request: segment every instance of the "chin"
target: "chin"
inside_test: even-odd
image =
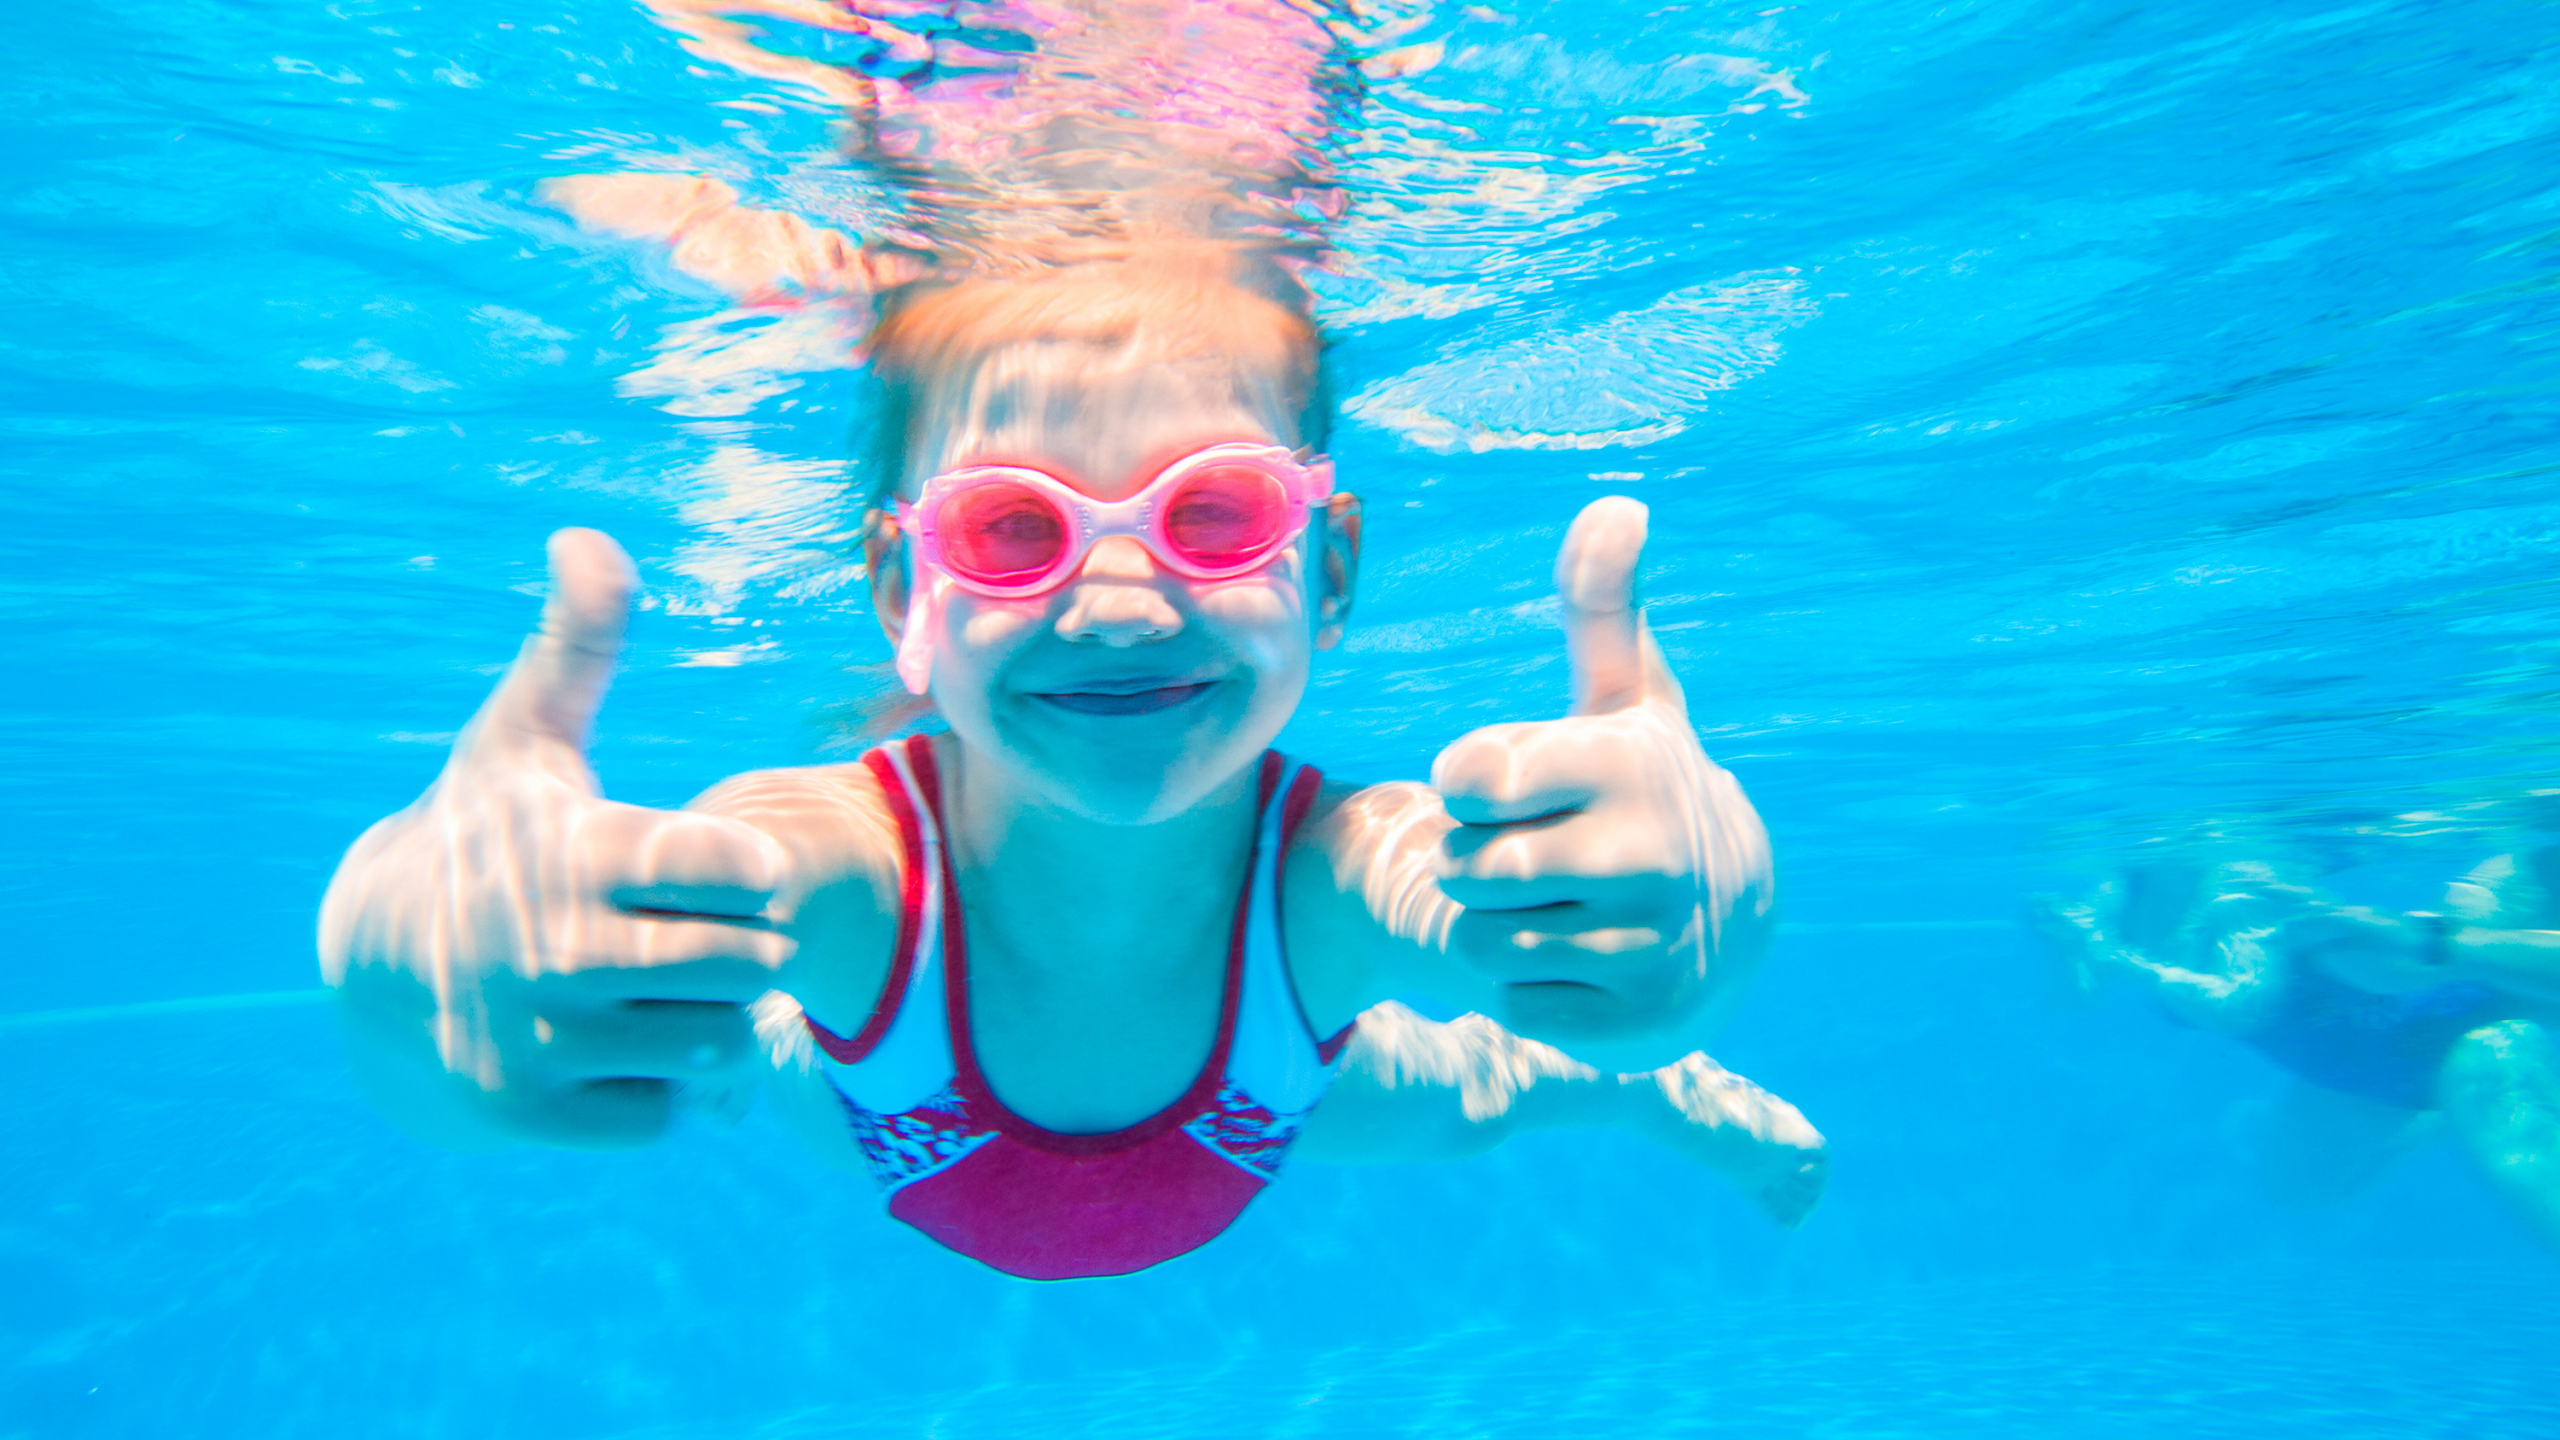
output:
[[[1239,757],[1220,755],[1192,758],[1175,757],[1168,765],[1166,751],[1134,747],[1104,758],[1072,780],[1051,790],[1055,800],[1067,809],[1102,823],[1137,826],[1173,819],[1205,801],[1240,770],[1249,767],[1260,753],[1258,748]]]

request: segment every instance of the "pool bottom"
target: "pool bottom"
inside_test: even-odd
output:
[[[2100,1257],[2065,1265],[1986,1202],[2033,1172],[1985,1174],[1956,1194],[1865,1152],[1806,1232],[1781,1237],[1710,1183],[1635,1145],[1553,1148],[1453,1167],[1304,1170],[1201,1254],[1124,1281],[1035,1286],[992,1276],[879,1219],[866,1183],[819,1169],[762,1121],[623,1155],[446,1155],[397,1135],[352,1094],[323,1007],[297,1006],[21,1028],[0,1058],[0,1440],[151,1435],[509,1440],[780,1440],[784,1437],[1537,1437],[2067,1435],[2545,1437],[2560,1433],[2560,1317],[2549,1256],[2426,1264],[2413,1213],[2375,1212],[2388,1252],[2332,1239],[2280,1262],[2155,1248],[2149,1264]],[[2192,1243],[2241,1212],[2164,1174],[2148,1205],[2193,1209]],[[1886,1226],[1918,1208],[1950,1238],[1932,1251]]]
[[[1668,1436],[2045,1437],[2464,1437],[2468,1440],[2544,1440],[2560,1431],[2560,1309],[2544,1286],[2480,1274],[2442,1275],[2404,1286],[2333,1286],[2297,1273],[2154,1274],[1924,1288],[1845,1303],[1744,1302],[1629,1314],[1616,1327],[1481,1327],[1437,1335],[1400,1349],[1257,1355],[1208,1371],[1137,1370],[923,1397],[887,1396],[787,1417],[743,1433],[756,1440],[929,1436],[941,1440],[1201,1440],[1205,1437],[1414,1437],[1423,1440],[1572,1436],[1579,1440],[1658,1440]],[[708,1440],[712,1430],[646,1429],[620,1440]]]

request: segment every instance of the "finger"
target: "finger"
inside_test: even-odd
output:
[[[634,998],[690,999],[745,1003],[773,984],[773,974],[786,964],[796,949],[791,938],[759,922],[639,914],[612,917],[612,924],[599,926],[594,945],[574,947],[558,973],[578,975],[599,992]]]
[[[1443,834],[1433,874],[1450,897],[1470,906],[1537,903],[1568,899],[1659,894],[1684,868],[1657,826],[1630,822],[1617,805],[1604,805],[1507,824],[1461,825]],[[1501,893],[1539,894],[1520,886],[1553,887],[1555,893],[1530,902],[1500,899],[1487,886],[1510,887]]]
[[[1431,780],[1451,818],[1469,826],[1509,824],[1578,810],[1605,791],[1613,772],[1624,767],[1624,757],[1594,743],[1586,723],[1552,722],[1516,722],[1484,727],[1460,737],[1435,758]]]
[[[652,172],[628,172],[554,177],[537,185],[536,198],[571,215],[583,229],[628,239],[671,239],[699,220],[734,206],[739,198],[734,188],[710,177]]]
[[[1658,958],[1668,937],[1653,925],[1615,923],[1622,918],[1577,902],[1523,910],[1467,910],[1452,921],[1447,942],[1449,952],[1478,973],[1505,984],[1582,984],[1616,992],[1638,984],[1659,969]]]
[[[756,997],[797,952],[793,937],[762,920],[732,920],[650,912],[629,913],[598,905],[588,908],[546,947],[536,963],[541,967],[519,975],[523,982],[548,986],[568,985],[591,997],[705,1000],[742,1004]]]
[[[1753,1200],[1776,1225],[1790,1230],[1800,1226],[1817,1206],[1826,1187],[1831,1162],[1826,1150],[1799,1150],[1787,1149],[1775,1151],[1792,1162],[1750,1192]]]
[[[1609,1041],[1627,1039],[1647,1029],[1659,1017],[1652,1003],[1603,985],[1567,980],[1509,983],[1500,988],[1498,1021],[1516,1032],[1544,1037],[1549,1043],[1572,1046],[1573,1052],[1595,1060],[1628,1053]]]
[[[1629,497],[1611,496],[1588,504],[1571,525],[1560,549],[1555,572],[1573,675],[1574,715],[1602,714],[1632,705],[1643,699],[1645,673],[1637,576],[1648,523],[1647,507]]]
[[[1638,923],[1655,916],[1675,890],[1669,876],[1644,873],[1577,874],[1526,870],[1516,875],[1473,876],[1461,874],[1442,877],[1438,885],[1444,895],[1473,912],[1531,911],[1570,904],[1615,917],[1613,923]]]
[[[549,539],[550,587],[539,629],[527,642],[474,723],[464,748],[477,744],[557,743],[582,752],[612,673],[625,630],[636,574],[626,552],[601,531],[574,528],[557,531]]]
[[[641,1000],[601,1007],[547,1007],[531,1019],[539,1059],[559,1074],[583,1079],[634,1077],[686,1080],[712,1075],[741,1063],[752,1052],[753,1030],[742,1004]]]
[[[625,1148],[650,1143],[666,1131],[672,1119],[674,1099],[680,1087],[671,1080],[647,1077],[611,1077],[578,1082],[565,1087],[512,1087],[494,1093],[489,1101],[499,1125],[519,1136],[549,1145],[591,1149]]]
[[[763,916],[782,880],[790,860],[786,851],[767,832],[741,820],[691,811],[659,811],[636,806],[602,804],[587,813],[579,835],[592,874],[610,903],[629,910],[747,919]]]

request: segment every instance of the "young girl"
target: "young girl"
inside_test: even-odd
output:
[[[1268,749],[1350,614],[1361,514],[1323,456],[1316,334],[1271,247],[1165,227],[1166,201],[1114,234],[999,264],[924,257],[893,277],[866,351],[891,400],[865,560],[900,674],[950,726],[844,764],[745,775],[668,814],[603,801],[580,754],[621,637],[632,577],[622,552],[591,530],[555,535],[545,621],[420,802],[376,826],[350,851],[323,907],[321,946],[368,1088],[405,1124],[448,1143],[632,1144],[761,1066],[802,1134],[880,1181],[892,1214],[963,1254],[1031,1279],[1127,1273],[1204,1244],[1268,1181],[1347,1063],[1356,1078],[1310,1138],[1347,1157],[1467,1153],[1521,1124],[1625,1122],[1674,1140],[1744,1181],[1780,1219],[1799,1217],[1821,1185],[1820,1138],[1785,1104],[1688,1051],[1733,1001],[1767,938],[1772,894],[1765,835],[1735,783],[1703,755],[1633,599],[1644,509],[1603,500],[1574,523],[1557,566],[1576,692],[1571,718],[1481,729],[1442,752],[1430,784],[1347,785]],[[749,294],[772,281],[879,284],[877,255],[705,190],[608,179],[556,192],[593,225],[667,240],[683,263]],[[1440,1027],[1389,1004],[1404,997],[1471,1016]],[[1609,1075],[1539,1041],[1570,1043]]]

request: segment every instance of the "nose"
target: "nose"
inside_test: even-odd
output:
[[[1057,622],[1057,634],[1071,641],[1097,641],[1108,646],[1125,647],[1178,634],[1183,627],[1183,616],[1159,587],[1160,570],[1143,545],[1128,536],[1109,536],[1094,545],[1070,585],[1068,606]]]

